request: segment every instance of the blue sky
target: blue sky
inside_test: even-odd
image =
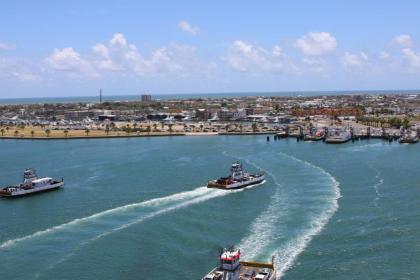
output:
[[[0,98],[47,96],[71,96],[94,95],[101,86],[105,94],[178,93],[297,91],[377,89],[420,89],[420,83],[420,2],[415,1],[281,1],[117,1],[23,1],[3,1],[0,10]]]

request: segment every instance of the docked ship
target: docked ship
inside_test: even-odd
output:
[[[231,165],[231,175],[227,177],[223,177],[216,180],[209,181],[207,187],[210,188],[216,188],[228,190],[234,189],[238,189],[262,183],[265,179],[265,174],[251,174],[244,171],[240,162],[236,162]]]
[[[313,133],[305,134],[304,137],[304,141],[319,141],[323,139],[325,134],[323,130],[319,130]]]
[[[223,280],[227,279],[232,280],[276,280],[276,271],[274,265],[274,256],[272,259],[271,263],[265,263],[250,261],[240,261],[241,251],[232,249],[223,249],[220,255],[219,261],[219,265],[207,274],[202,280]]]
[[[325,140],[326,143],[333,144],[338,144],[347,142],[351,140],[351,134],[348,130],[342,129],[336,129],[329,132]]]
[[[2,187],[0,190],[0,196],[5,197],[17,197],[36,193],[51,190],[61,188],[64,184],[64,179],[56,180],[52,178],[48,177],[42,178],[38,178],[37,174],[35,169],[29,168],[24,171],[23,177],[23,181],[20,185]]]
[[[418,138],[417,133],[413,133],[413,132],[411,133],[406,133],[401,136],[399,140],[399,143],[404,144],[411,144],[418,143],[419,141],[419,136]]]

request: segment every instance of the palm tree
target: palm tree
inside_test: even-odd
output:
[[[173,129],[172,131],[173,124],[168,124],[170,134],[171,132],[172,134]]]
[[[7,125],[6,129],[7,133],[9,131],[9,127]]]
[[[155,122],[153,125],[153,130],[156,131],[157,129],[157,124]]]
[[[51,133],[50,129],[46,129],[45,132],[47,137],[51,136],[50,135],[50,131]]]
[[[133,128],[136,129],[138,125],[136,122],[133,124]]]
[[[161,124],[161,129],[163,130],[165,125],[162,121]]]
[[[200,124],[200,130],[203,131],[204,125],[202,124]]]
[[[16,129],[14,132],[15,137],[17,137],[19,133],[18,129],[17,131]]]
[[[65,137],[67,137],[69,132],[66,128],[63,132],[65,135]]]
[[[147,125],[146,129],[147,133],[150,133],[151,131],[151,126],[149,125]]]
[[[91,131],[87,128],[86,127],[85,132],[86,136],[88,136],[90,132]]]
[[[0,132],[1,132],[1,133],[3,137],[5,133],[5,129],[2,128]]]
[[[30,130],[32,131],[30,132],[32,137],[34,137],[35,131],[34,130]]]
[[[108,137],[110,130],[108,124],[105,129],[106,134]]]
[[[252,129],[254,133],[257,131],[257,125],[254,121],[254,123],[252,123]]]

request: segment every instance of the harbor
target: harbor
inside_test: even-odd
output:
[[[392,278],[401,278],[408,272],[417,273],[420,256],[413,246],[419,212],[417,200],[418,182],[417,178],[419,145],[402,145],[372,138],[338,145],[328,145],[321,142],[297,142],[295,138],[287,138],[274,142],[272,134],[268,145],[266,135],[244,136],[189,137],[153,137],[97,139],[70,141],[30,141],[2,140],[0,151],[4,160],[0,162],[1,185],[12,185],[19,181],[23,167],[36,167],[40,174],[56,178],[65,178],[65,187],[60,191],[53,191],[20,199],[0,199],[3,228],[7,228],[0,236],[1,275],[6,279],[26,279],[38,274],[38,279],[59,279],[63,274],[70,278],[102,279],[137,278],[140,274],[158,272],[153,279],[200,279],[216,267],[220,247],[233,245],[241,251],[241,260],[270,264],[273,254],[277,277],[281,279],[307,279],[308,273],[316,279],[343,279],[343,269],[351,269],[353,278],[384,276],[381,265],[393,266]],[[206,182],[228,174],[232,163],[239,160],[250,174],[265,173],[266,182],[260,186],[230,191],[207,188]],[[366,253],[366,243],[370,244],[369,262],[361,262],[360,255]],[[25,262],[18,271],[14,268],[14,263]],[[50,156],[45,160],[46,149]],[[319,270],[320,266],[332,269]]]

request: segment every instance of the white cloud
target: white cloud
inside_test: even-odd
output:
[[[403,56],[404,61],[410,66],[414,68],[420,68],[420,53],[416,53],[416,52],[409,48],[406,48],[402,50]]]
[[[311,58],[306,57],[302,58],[302,63],[305,65],[304,70],[308,70],[308,71],[321,74],[325,74],[327,71],[328,64],[324,59],[318,58]]]
[[[368,56],[363,52],[358,53],[360,54],[355,54],[347,52],[341,57],[341,61],[342,63],[346,68],[359,67],[363,66],[367,61],[368,63]]]
[[[296,41],[295,46],[302,51],[305,55],[314,56],[327,54],[336,50],[337,44],[336,38],[327,32],[310,32],[302,37]]]
[[[103,76],[110,72],[118,72],[124,75],[149,76],[149,77],[158,76],[187,77],[194,75],[208,74],[215,66],[211,63],[207,64],[199,59],[195,47],[173,43],[163,47],[153,50],[149,57],[145,57],[134,44],[130,44],[123,34],[119,33],[113,35],[108,43],[97,43],[91,48],[92,52],[88,54],[83,55],[77,52],[73,48],[55,49],[45,60],[48,66],[55,70],[69,73],[73,76],[81,76],[96,77]]]
[[[77,52],[71,47],[60,49],[54,49],[52,53],[45,59],[46,64],[54,70],[68,72],[72,76],[77,76],[81,75],[91,77],[98,77],[99,75],[92,66],[90,62],[85,59]]]
[[[115,33],[110,41],[110,45],[113,46],[125,46],[127,45],[127,41],[125,37],[122,33]]]
[[[15,44],[9,44],[1,42],[0,43],[0,50],[13,50],[17,47],[16,46]]]
[[[0,79],[13,80],[17,80],[25,82],[38,82],[43,80],[43,77],[41,75],[43,71],[39,66],[39,64],[35,64],[34,62],[21,59],[17,58],[4,58],[0,57]]]
[[[395,37],[394,36],[393,43],[396,45],[400,47],[407,48],[413,47],[414,43],[410,35],[404,34],[402,34]]]
[[[228,65],[235,70],[243,72],[267,72],[271,73],[282,72],[292,72],[296,71],[296,68],[287,56],[283,52],[279,46],[274,46],[272,50],[268,50],[245,42],[241,40],[236,40],[230,47],[228,52],[227,61]]]
[[[188,22],[184,20],[183,20],[179,22],[178,27],[182,29],[182,30],[191,34],[194,35],[194,36],[199,34],[200,30],[198,27],[194,26],[193,26]]]
[[[378,56],[380,58],[378,59],[385,60],[390,58],[390,54],[389,53],[385,51],[381,51]]]

